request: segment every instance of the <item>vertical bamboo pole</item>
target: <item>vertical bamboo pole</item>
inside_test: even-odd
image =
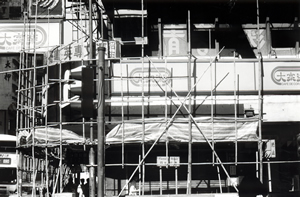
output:
[[[45,166],[44,167],[45,171],[45,175],[46,195],[49,196],[49,175],[48,166],[46,166],[48,163],[48,125],[48,93],[49,81],[49,64],[50,62],[48,57],[47,60],[46,74],[44,78],[44,84],[43,88],[45,88],[44,95],[45,93],[45,102],[44,106],[42,106],[45,111],[44,110],[45,116],[46,135],[46,139],[45,156],[45,163],[44,161]],[[50,17],[48,17],[48,33],[50,30]],[[49,44],[50,40],[48,38],[48,44],[47,46],[49,52]],[[48,16],[49,14],[49,9],[48,11]],[[48,56],[50,56],[49,54],[48,52]]]
[[[95,160],[95,152],[93,146],[91,146],[89,152],[89,162],[90,166],[89,171],[89,181],[90,185],[89,186],[90,191],[89,193],[90,197],[91,197],[95,196],[95,166],[94,168]],[[89,66],[91,66],[93,65],[93,61],[92,60],[94,56],[93,43],[93,19],[92,21],[93,7],[92,9],[93,4],[92,0],[89,0],[89,57],[90,61],[89,62]],[[90,138],[92,142],[94,141],[93,132],[93,127],[92,118],[90,118]],[[84,126],[86,125],[84,124],[83,124]]]
[[[142,156],[144,159],[145,153],[145,142],[144,144],[145,136],[145,130],[144,109],[144,0],[141,0],[141,5],[142,15],[141,19],[142,19],[141,23],[142,27],[141,31],[142,41],[141,58],[142,56],[142,126],[143,134],[142,139],[143,137],[142,144]],[[143,181],[142,179],[142,195],[144,195],[144,188],[145,176],[142,177]],[[144,161],[142,167],[143,175],[145,175],[145,163]],[[149,76],[147,77],[150,77],[150,73]],[[141,188],[139,188],[140,189],[141,191]],[[150,81],[149,82],[150,84]],[[150,86],[149,87],[150,89]]]
[[[260,152],[256,151],[256,177],[259,177],[259,153]]]
[[[159,40],[158,49],[158,57],[161,58],[162,58],[163,55],[162,50],[163,52],[162,47],[163,47],[162,44],[163,44],[162,41],[162,27],[161,18],[158,18],[158,36]]]
[[[62,192],[63,187],[62,186],[62,151],[62,132],[60,132],[60,142],[59,148],[60,152],[60,163],[59,167],[60,183],[60,188],[59,192]],[[62,63],[60,60],[59,67],[59,96],[60,106],[62,103],[61,104],[62,99],[62,73],[61,66],[62,68]],[[64,44],[64,25],[62,20],[60,23],[60,35],[59,40],[60,38],[60,43],[61,45]],[[63,108],[59,107],[59,123],[60,131],[62,130],[62,109]],[[55,192],[54,190],[53,192]]]
[[[165,99],[165,122],[167,122],[168,112],[167,107],[168,109],[168,84],[167,86],[168,81],[166,79],[165,82],[166,83],[165,86],[165,95],[164,93]],[[166,58],[164,62],[165,62],[165,72],[167,72],[167,63]]]
[[[130,108],[129,102],[130,104],[129,99],[129,94],[130,96],[129,92],[130,94],[129,88],[130,84],[129,86],[129,80],[130,80],[128,64],[126,64],[126,73],[127,81],[126,79],[127,85],[127,120],[129,120]]]
[[[268,178],[269,192],[272,192],[272,185],[271,170],[271,165],[269,161],[269,158],[268,161]]]
[[[24,98],[24,94],[22,90],[21,90],[24,84],[24,71],[22,71],[24,65],[25,49],[25,42],[26,22],[26,18],[24,8],[22,3],[23,19],[24,28],[22,34],[22,50],[20,54],[19,62],[20,62],[18,74],[18,83],[17,102],[17,120],[16,122],[17,134],[18,137],[20,129],[23,128],[23,106],[22,106]],[[24,163],[22,152],[18,150],[17,151],[17,155],[19,155],[19,162],[17,170],[17,187],[18,197],[21,197],[22,191],[22,186],[23,174],[24,166],[23,161]],[[18,147],[21,144],[17,144]]]
[[[63,151],[62,153],[62,131],[63,127],[62,122],[62,109],[63,108],[59,107],[59,121],[60,135],[59,152],[60,157],[59,168],[59,181],[60,179],[59,186],[60,186],[58,192],[62,192],[63,187],[62,184],[62,176],[63,172],[62,167],[62,159],[63,161],[62,155]],[[60,107],[62,104],[62,65],[60,61],[59,68],[59,95]]]
[[[176,165],[175,168],[175,194],[178,195],[178,170]]]
[[[91,146],[89,152],[89,162],[90,166],[89,171],[89,188],[88,188],[90,192],[89,193],[89,197],[94,197],[95,195],[95,166],[95,152],[93,146]],[[94,119],[90,118],[90,138],[91,142],[94,142],[93,129],[93,120]],[[85,128],[85,123],[83,123],[83,124]],[[85,148],[85,143],[84,145],[84,150]],[[85,136],[84,137],[85,139]]]
[[[237,134],[238,134],[237,131],[237,109],[236,92],[236,63],[235,59],[236,53],[234,50],[233,54],[234,62],[234,66],[233,64],[234,68],[234,112],[235,128],[235,165],[237,165],[237,155],[238,149]]]
[[[188,53],[188,87],[189,93],[188,98],[188,105],[189,113],[190,113],[192,109],[191,108],[191,67],[191,38],[190,15],[190,9],[188,12]],[[191,194],[191,188],[192,182],[191,184],[192,178],[192,123],[190,115],[189,118],[189,134],[188,153],[188,169],[187,186],[188,186],[187,190],[187,194]]]
[[[258,100],[259,108],[259,144],[258,146],[259,152],[260,174],[259,178],[262,183],[263,181],[263,158],[262,141],[262,130],[261,126],[262,122],[262,98],[261,94],[262,86],[262,74],[261,61],[260,54],[261,56],[260,45],[260,33],[259,24],[260,26],[259,17],[259,0],[257,0],[257,40],[258,65],[259,71],[259,79],[258,96],[259,102]]]
[[[120,61],[120,65],[121,69],[120,67],[121,75],[121,120],[122,124],[121,122],[122,128],[122,152],[121,156],[122,162],[122,168],[124,168],[124,149],[125,151],[124,143],[125,133],[124,116],[124,100],[123,83],[123,76],[122,61]],[[129,117],[129,102],[127,102],[127,113]],[[129,79],[128,80],[129,75],[128,77],[128,72],[126,73],[127,79],[127,89],[128,87],[128,81]],[[126,65],[126,70],[128,70],[128,65]]]
[[[138,196],[141,196],[141,189],[140,189],[142,186],[141,180],[142,176],[141,168],[139,166],[139,176],[137,177],[139,177],[138,181],[139,183]],[[139,164],[141,160],[141,155],[139,155]]]
[[[169,113],[171,118],[172,116],[172,103],[173,97],[172,99],[173,95],[171,90],[170,92],[170,104]],[[170,90],[174,89],[173,88],[173,68],[171,68],[171,72],[170,81],[171,79],[170,84]]]
[[[33,169],[33,174],[36,173],[36,166],[34,162],[35,162],[35,121],[36,123],[35,111],[36,105],[35,107],[36,91],[36,65],[36,40],[34,39],[33,48],[34,52],[33,61],[33,67],[34,65],[33,73],[32,86],[32,93],[31,91],[32,97],[32,109],[31,107],[32,113],[32,121],[31,125],[32,131],[32,152],[33,162],[33,166],[32,171]],[[35,38],[36,37],[37,21],[37,9],[38,5],[36,3],[35,10],[35,14],[36,12],[35,19],[34,38]],[[33,183],[33,191],[35,191],[36,184],[36,180],[34,178]],[[33,194],[34,196],[36,195],[34,194]],[[35,177],[34,175],[33,177]]]
[[[210,70],[211,84],[211,121],[212,137],[212,146],[214,150],[215,145],[214,136],[214,99],[213,95],[214,91],[216,88],[217,87],[216,84],[214,84],[213,68],[214,67],[210,66]],[[211,30],[209,30],[209,51],[211,51]],[[215,163],[215,157],[213,151],[212,153],[212,160],[213,166]],[[212,61],[211,58],[211,54],[209,54],[210,59],[210,63]]]
[[[160,195],[162,195],[162,168],[160,165],[159,170],[159,176],[160,178],[159,177],[160,183]]]

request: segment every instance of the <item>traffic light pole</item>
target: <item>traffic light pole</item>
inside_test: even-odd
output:
[[[98,186],[97,191],[98,197],[104,197],[105,173],[104,148],[105,144],[105,116],[104,109],[105,105],[104,86],[105,63],[104,59],[105,49],[104,47],[100,47],[96,50],[98,50],[98,81],[98,99],[97,109],[98,115],[97,119],[98,135],[97,158],[98,162],[97,167],[98,182]]]
[[[95,152],[93,146],[91,146],[89,154],[89,163],[91,166],[89,169],[90,178],[89,183],[89,197],[94,197],[95,195],[95,185],[96,187],[95,180],[95,169],[94,165],[95,163]],[[89,65],[89,69],[93,70],[91,67],[93,63],[91,59],[93,59],[94,55],[93,46],[93,29],[92,12],[93,14],[92,7],[92,0],[89,0],[89,60],[90,58]],[[91,123],[90,132],[90,137],[93,143],[94,140],[93,137],[93,124]],[[91,97],[92,101],[90,102],[88,102],[92,105],[91,107],[93,108],[93,95],[88,95]],[[92,122],[92,118],[90,118],[90,121]],[[92,114],[91,117],[93,117]],[[93,80],[92,83],[93,85]],[[94,89],[93,87],[92,90]]]

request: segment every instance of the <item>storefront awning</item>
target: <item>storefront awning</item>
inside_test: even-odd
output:
[[[131,121],[120,124],[113,128],[106,136],[106,144],[138,143],[144,142],[153,142],[159,138],[158,142],[167,142],[165,141],[174,142],[185,143],[189,141],[189,128],[188,119],[174,119],[167,129],[168,121],[163,118],[154,118],[152,119],[145,119],[144,122],[145,130],[143,130],[142,120]],[[209,117],[202,117],[200,118],[194,118],[199,128],[199,130],[195,124],[192,124],[192,143],[201,142],[206,142],[206,139],[210,141],[212,140],[217,141],[258,141],[257,131],[258,125],[258,120],[256,117],[250,118],[223,118],[225,117],[218,118],[214,117],[213,120]]]

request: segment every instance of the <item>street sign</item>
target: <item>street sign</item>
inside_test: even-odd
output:
[[[180,165],[180,157],[176,156],[166,157],[168,156],[158,156],[157,159],[157,166],[160,167],[168,167],[166,166],[175,167],[179,167]]]
[[[170,157],[169,160],[169,166],[174,167],[179,167],[180,165],[180,157]]]
[[[167,167],[168,165],[168,157],[164,156],[158,156],[157,159],[157,166],[160,167]]]

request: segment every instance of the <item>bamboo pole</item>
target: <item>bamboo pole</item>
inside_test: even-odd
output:
[[[122,162],[122,168],[124,168],[124,153],[125,149],[124,144],[124,136],[125,138],[124,127],[125,127],[124,124],[124,100],[123,83],[123,77],[122,64],[122,60],[120,63],[121,69],[120,67],[121,73],[121,97],[122,101],[120,102],[122,102],[121,107],[121,113],[122,135],[122,152],[121,156]],[[129,102],[127,102],[127,113],[129,117]],[[126,63],[126,71],[128,71],[128,66]],[[128,79],[127,80],[127,90],[128,88]],[[127,74],[126,76],[128,77],[128,72],[125,74]]]
[[[162,46],[163,48],[162,43],[162,27],[161,18],[158,18],[158,36],[159,40],[158,49],[158,57],[161,58],[163,57],[163,53],[162,50],[163,52]]]
[[[142,144],[142,157],[146,156],[145,155],[145,142],[144,144],[145,136],[145,125],[144,120],[145,116],[144,107],[144,0],[141,0],[141,5],[142,15],[141,20],[142,30],[141,28],[142,44],[141,54],[142,62],[142,126],[143,134],[142,139],[143,137]],[[145,181],[145,174],[142,175],[144,175],[142,178],[143,179],[142,181],[142,195],[144,195],[144,185]],[[142,169],[143,173],[145,173],[145,165],[144,161],[143,164]],[[149,92],[150,90],[150,80],[149,82]],[[149,67],[149,71],[150,73],[150,69]],[[141,191],[141,188],[139,188],[140,189]],[[148,112],[149,114],[149,111]]]
[[[217,166],[217,170],[219,183],[220,193],[224,193],[222,191],[222,186],[221,179],[219,166]]]
[[[63,108],[59,107],[59,123],[60,133],[59,152],[59,158],[60,162],[59,169],[60,180],[59,185],[59,191],[57,192],[62,192],[63,187],[62,182],[62,159],[63,161],[62,152],[63,154],[62,145],[62,131],[63,127],[62,122],[62,109]],[[59,96],[60,106],[62,103],[62,78],[61,80],[62,73],[62,64],[60,64],[59,69]]]
[[[25,47],[25,42],[26,22],[26,18],[23,5],[22,4],[23,16],[23,20],[24,28],[22,34],[22,43],[21,41],[22,47],[22,51],[20,52],[20,56],[19,60],[20,64],[18,70],[18,84],[19,90],[24,84],[24,74],[22,70],[24,63],[25,53],[24,55]],[[17,150],[17,155],[19,155],[19,161],[17,171],[17,185],[18,197],[21,197],[22,191],[23,173],[24,167],[24,163],[23,155],[22,151]],[[19,132],[19,128],[21,128],[24,126],[23,123],[23,113],[20,113],[20,108],[22,108],[23,107],[19,105],[22,105],[24,100],[24,93],[18,90],[17,95],[17,121],[16,119],[17,136],[18,138]],[[16,144],[18,148],[20,144]]]
[[[263,183],[263,158],[262,141],[262,130],[261,126],[262,122],[262,98],[261,94],[262,88],[262,75],[261,60],[260,56],[261,56],[260,42],[260,38],[259,19],[259,0],[257,0],[257,40],[258,65],[259,69],[259,83],[258,92],[259,116],[259,142],[258,146],[259,152],[260,174],[259,178],[262,183]]]
[[[271,164],[269,163],[267,163],[268,167],[268,178],[269,192],[272,192],[272,184],[271,169]],[[268,160],[269,162],[269,159]]]
[[[233,71],[234,75],[234,111],[235,127],[235,162],[236,164],[234,165],[237,165],[237,163],[238,157],[237,159],[238,153],[238,149],[237,134],[238,136],[237,129],[237,101],[236,97],[237,99],[236,90],[236,64],[235,59],[236,53],[234,50],[233,54],[234,62],[233,68],[234,66],[234,73]]]
[[[162,168],[160,165],[159,170],[159,176],[160,178],[159,177],[160,183],[160,195],[162,195]]]
[[[33,72],[32,87],[32,93],[31,91],[32,97],[32,121],[31,125],[32,129],[32,148],[33,166],[33,170],[32,168],[33,174],[36,170],[35,159],[35,121],[36,123],[35,116],[35,111],[36,105],[35,107],[36,91],[35,87],[36,83],[36,52],[35,48],[36,46],[36,42],[35,39],[33,44],[34,46],[33,67],[34,66]],[[36,3],[35,10],[36,15],[35,18],[35,23],[34,34],[34,38],[36,37],[37,21],[37,7],[38,5]],[[35,191],[36,187],[36,181],[34,177],[32,188],[32,191]],[[32,195],[35,196],[35,194]]]
[[[187,183],[188,185],[187,190],[187,194],[191,194],[192,180],[192,125],[190,115],[189,118],[189,122],[188,120],[189,126],[189,134],[188,153],[188,170]],[[190,15],[190,11],[188,11],[188,52],[188,71],[187,69],[188,75],[188,90],[191,90],[191,57],[192,59],[191,52],[191,29],[190,24],[191,26]],[[191,94],[189,94],[188,97],[188,108],[190,112],[192,111],[191,104]],[[195,85],[194,87],[196,87]]]
[[[213,149],[215,145],[214,136],[214,100],[213,95],[214,91],[216,91],[217,86],[218,85],[214,84],[213,79],[214,79],[213,72],[213,68],[214,67],[210,66],[210,73],[211,83],[210,81],[211,87],[211,96],[210,94],[211,98],[211,119],[212,127],[211,125],[212,133],[212,143]],[[211,30],[209,30],[209,52],[211,49]],[[212,156],[213,166],[215,162],[215,158],[213,153],[212,152]],[[212,61],[211,57],[211,53],[210,55],[209,53],[210,61]],[[197,106],[196,110],[198,108]]]
[[[95,196],[95,166],[94,168],[95,162],[95,153],[93,147],[94,146],[91,146],[89,152],[89,164],[91,165],[89,169],[89,183],[90,183],[89,187],[90,191],[89,193],[90,197],[91,197]],[[93,45],[93,21],[92,17],[93,11],[93,1],[91,0],[89,0],[89,58],[92,59],[93,59],[94,54]],[[94,141],[93,132],[92,116],[90,119],[90,138],[92,142]],[[90,68],[93,64],[93,61],[90,60],[89,63]],[[86,125],[84,124],[83,124],[84,126]]]
[[[129,94],[130,96],[129,89],[129,85],[130,87],[129,82],[129,77],[130,79],[129,75],[129,71],[128,64],[126,64],[126,73],[127,81],[126,79],[127,85],[127,112],[128,116],[127,114],[127,120],[129,120],[130,109],[129,100]]]
[[[178,195],[178,170],[176,165],[175,168],[175,194]]]

